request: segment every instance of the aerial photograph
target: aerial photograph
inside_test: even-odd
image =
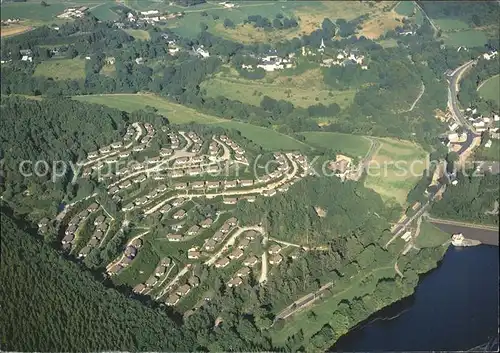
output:
[[[0,0],[1,27],[0,170],[0,351],[11,352],[499,352],[500,78],[500,0],[486,1],[103,0]]]

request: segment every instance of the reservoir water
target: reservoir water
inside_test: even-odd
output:
[[[481,245],[476,247],[460,248],[450,247],[439,267],[422,277],[414,295],[376,313],[346,335],[340,338],[330,350],[337,351],[393,351],[468,350],[488,342],[498,337],[499,317],[499,250],[497,246]]]

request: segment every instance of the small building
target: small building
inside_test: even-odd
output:
[[[123,266],[119,264],[116,264],[112,266],[108,271],[109,274],[111,275],[119,273],[123,268]]]
[[[107,191],[111,194],[114,194],[118,192],[120,190],[118,186],[113,186]]]
[[[241,180],[240,183],[241,186],[246,187],[251,186],[255,183],[254,182],[253,180]]]
[[[256,197],[254,196],[246,196],[244,199],[248,202],[252,203],[256,201]]]
[[[158,278],[154,277],[156,276],[152,276],[148,278],[148,279],[145,283],[145,284],[147,287],[151,287],[155,285],[158,281]]]
[[[171,294],[167,299],[165,303],[166,305],[170,306],[174,306],[179,302],[180,298],[180,296],[176,294]]]
[[[281,250],[281,247],[279,245],[275,244],[271,246],[270,247],[268,251],[269,254],[274,255],[279,254]]]
[[[200,229],[201,228],[197,225],[194,225],[190,227],[187,232],[188,235],[195,235],[199,233]]]
[[[160,208],[159,212],[162,214],[169,212],[172,207],[170,204],[166,204]]]
[[[227,222],[223,224],[220,229],[220,232],[225,233],[229,232],[229,231],[231,227]]]
[[[224,235],[221,231],[217,231],[217,233],[216,231],[212,237],[213,240],[218,243],[219,242],[224,239]]]
[[[142,283],[141,283],[137,285],[133,288],[133,292],[138,293],[140,293],[146,289],[146,285]]]
[[[204,229],[209,228],[210,228],[213,223],[213,220],[211,218],[207,218],[201,222],[200,223],[200,227]]]
[[[238,247],[240,249],[245,249],[250,243],[250,241],[246,238],[243,239],[239,242]]]
[[[259,261],[259,260],[254,254],[243,261],[243,265],[245,266],[252,267],[256,265]]]
[[[68,234],[64,236],[61,242],[63,245],[66,244],[71,244],[73,242],[75,235],[71,233],[72,234]]]
[[[226,180],[224,184],[225,186],[225,188],[233,188],[237,186],[237,181],[235,180],[228,181]]]
[[[130,245],[136,248],[140,248],[141,247],[143,243],[142,239],[138,238],[137,238],[133,240]]]
[[[237,224],[238,219],[236,217],[232,217],[228,219],[225,223],[231,226],[236,226]]]
[[[249,241],[254,240],[257,236],[257,232],[253,230],[250,230],[244,233],[245,234],[245,238],[249,240]]]
[[[200,283],[200,279],[196,276],[191,276],[188,280],[188,284],[193,288],[198,287]]]
[[[196,250],[188,250],[188,259],[199,259],[201,255],[200,251]]]
[[[92,250],[90,246],[86,246],[80,250],[78,257],[81,258],[85,258],[90,252]]]
[[[166,240],[178,242],[179,241],[182,239],[182,235],[180,234],[174,234],[171,233],[167,234],[166,238],[168,239]]]
[[[205,182],[203,181],[198,181],[190,183],[192,189],[203,189],[205,185]]]
[[[75,225],[71,225],[66,229],[65,233],[66,235],[70,234],[74,234],[76,232],[77,228]]]
[[[96,203],[92,203],[89,207],[88,205],[87,211],[91,213],[92,212],[96,211],[99,207],[100,206]]]
[[[181,219],[185,217],[186,213],[186,211],[182,209],[178,210],[173,216],[173,219]]]
[[[183,198],[178,198],[174,200],[173,200],[171,204],[172,204],[173,207],[177,207],[184,203],[185,199]]]
[[[133,258],[135,257],[137,253],[137,249],[133,246],[130,245],[125,249],[124,254],[125,256],[129,258]]]
[[[50,221],[48,217],[47,219],[46,217],[42,219],[38,222],[38,227],[40,228],[42,227],[46,227]]]
[[[262,191],[262,195],[268,197],[274,196],[276,193],[276,189],[268,189],[270,190],[266,190]]]
[[[241,277],[245,277],[249,275],[251,271],[249,267],[244,267],[242,268],[236,272],[236,276]]]
[[[236,287],[242,284],[243,282],[243,280],[239,277],[235,277],[230,280],[227,285],[229,286],[227,287],[233,288],[231,287]]]
[[[215,262],[215,267],[218,268],[224,268],[230,263],[230,259],[226,257],[225,257],[221,259],[220,259]]]
[[[184,284],[177,289],[176,294],[177,294],[182,297],[185,296],[190,292],[191,288],[189,285],[190,284]]]
[[[213,181],[215,182],[207,182],[206,185],[208,189],[214,189],[219,188],[220,184],[218,181]]]
[[[244,253],[243,252],[241,249],[236,249],[232,251],[228,256],[231,260],[236,259],[242,258],[240,257],[243,256]]]
[[[216,245],[216,241],[214,239],[210,239],[206,241],[203,247],[207,252],[210,252],[214,250]]]
[[[162,276],[165,274],[167,267],[166,265],[160,264],[161,265],[157,266],[154,272],[155,276],[161,277]]]
[[[173,185],[176,190],[182,190],[186,189],[188,185],[186,184],[188,183],[177,183]]]
[[[277,265],[281,263],[283,259],[281,255],[278,254],[270,257],[269,262],[272,265]]]
[[[223,201],[224,204],[236,204],[238,200],[237,198],[224,198]]]

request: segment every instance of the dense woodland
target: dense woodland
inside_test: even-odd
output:
[[[458,185],[449,185],[442,199],[434,204],[431,211],[432,215],[443,218],[467,221],[481,223],[499,224],[498,214],[498,210],[494,210],[500,199],[499,187],[500,183],[500,175],[487,173],[482,175],[473,170],[469,170],[467,174],[461,173],[457,174]]]
[[[427,15],[434,19],[440,18],[455,19],[462,20],[471,26],[476,27],[491,25],[498,25],[498,18],[499,12],[498,5],[493,1],[483,1],[479,2],[463,1],[417,1],[420,6],[422,6]]]

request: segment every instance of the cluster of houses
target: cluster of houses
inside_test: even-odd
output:
[[[344,155],[338,154],[337,153],[336,159],[335,161],[331,161],[328,165],[328,169],[329,169],[335,172],[335,176],[339,177],[343,182],[346,178],[347,178],[348,174],[352,172],[352,166],[353,166],[351,158]]]
[[[491,60],[496,58],[498,54],[498,51],[496,50],[491,50],[487,52],[482,54],[482,58],[486,60]]]
[[[210,55],[209,51],[206,50],[203,45],[201,45],[195,48],[194,46],[192,49],[194,54],[199,56],[203,58],[207,58],[211,56]]]
[[[205,252],[210,253],[214,251],[216,247],[222,243],[226,237],[233,229],[237,224],[237,218],[233,217],[227,220],[226,220],[224,224],[218,229],[210,239],[205,240],[203,247],[202,245],[202,250]],[[197,259],[201,257],[202,253],[198,247],[194,247],[188,250],[188,259]],[[203,227],[203,223],[199,225]]]
[[[368,69],[368,67],[364,61],[365,57],[362,55],[358,55],[356,49],[350,51],[342,50],[337,54],[335,58],[324,58],[320,64],[323,67],[341,66],[342,67],[350,65],[359,65],[363,71]]]
[[[21,57],[21,61],[30,62],[34,61],[33,60],[33,53],[31,49],[21,49],[20,52]]]
[[[268,55],[262,56],[258,58],[258,62],[256,66],[249,64],[242,64],[241,68],[246,70],[251,71],[255,70],[256,68],[260,68],[268,72],[271,72],[288,68],[294,68],[294,63],[293,59],[295,54],[292,53],[287,56],[281,57],[275,54]]]
[[[68,8],[64,10],[62,14],[57,15],[57,18],[66,19],[74,19],[84,17],[86,12],[88,11],[88,7],[84,6],[77,8]]]
[[[161,260],[155,269],[152,275],[143,283],[137,285],[132,289],[136,293],[141,293],[145,290],[153,287],[157,284],[161,277],[165,275],[168,269],[172,263],[171,259],[167,257]]]
[[[466,108],[466,114],[468,121],[470,121],[475,130],[480,133],[482,132],[489,131],[493,133],[498,133],[499,128],[495,126],[500,120],[500,116],[497,114],[493,114],[493,116],[489,117],[484,116],[478,113],[476,108]],[[456,130],[451,130],[454,131]]]
[[[138,251],[143,244],[142,239],[140,238],[136,238],[128,244],[124,251],[122,258],[117,263],[110,267],[107,271],[109,275],[113,275],[117,274],[124,268],[131,264],[131,263],[137,255]]]
[[[244,251],[250,244],[258,235],[258,233],[254,231],[247,231],[237,245],[233,247],[230,253],[223,257],[217,260],[214,264],[215,268],[224,268],[228,266],[230,262],[234,260],[238,260],[243,257]],[[249,255],[247,259],[243,261],[243,264],[248,267],[248,266],[253,267],[258,262],[258,258],[253,255]],[[221,234],[218,236],[225,237],[225,235]],[[211,250],[212,252],[215,248],[215,245]],[[206,243],[204,247],[208,247]],[[214,245],[211,242],[210,246]],[[221,239],[219,243],[222,241]]]
[[[64,234],[65,234],[61,241],[63,249],[70,249],[73,244],[74,244],[76,231],[77,231],[79,226],[83,223],[88,216],[99,209],[99,205],[96,203],[92,203],[87,209],[82,211],[78,214],[73,217],[69,222]]]
[[[186,231],[185,236],[195,236],[202,232],[202,230],[210,228],[214,221],[210,218],[207,218],[198,224],[193,225]],[[175,233],[169,233],[166,237],[168,241],[177,242],[182,240],[185,234]],[[172,217],[173,219],[178,220],[183,219],[187,214],[185,210],[179,209]],[[172,205],[166,204],[160,211],[161,213],[165,213],[169,211],[172,207]],[[172,224],[172,229],[177,231],[183,228],[185,226],[182,224]],[[173,204],[179,205],[179,203],[183,203],[184,199],[180,198],[175,202]],[[188,259],[189,257],[189,253],[188,251]]]
[[[165,303],[169,306],[174,306],[178,303],[180,299],[188,295],[189,293],[192,289],[197,287],[200,283],[200,279],[197,277],[193,275],[188,279],[186,283],[177,287],[177,288],[172,291],[173,293],[169,295]]]
[[[244,156],[246,151],[228,137],[224,135],[221,136],[219,136],[219,139],[229,147],[230,147],[234,155],[235,160],[246,165],[248,162],[247,158]]]
[[[78,258],[85,258],[90,252],[94,248],[100,244],[106,233],[109,227],[109,223],[104,215],[99,215],[94,221],[95,230],[86,246],[81,249],[78,255]],[[84,212],[86,211],[81,211]]]

